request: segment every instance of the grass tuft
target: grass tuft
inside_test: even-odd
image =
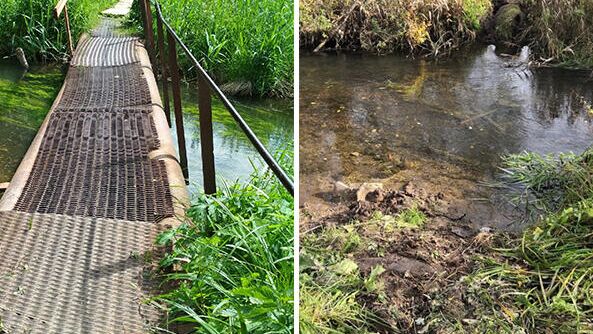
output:
[[[57,20],[53,17],[53,11],[56,1],[50,0],[7,0],[0,3],[0,40],[4,43],[0,44],[0,56],[12,56],[16,48],[21,47],[30,61],[57,61],[63,59],[67,52],[67,37],[63,19]],[[78,0],[68,2],[68,7],[73,37],[75,44],[80,34],[89,30],[98,23],[100,12],[114,4],[118,0]]]
[[[512,333],[520,332],[529,333],[587,333],[593,331],[593,256],[593,246],[590,241],[593,236],[593,196],[591,185],[591,148],[580,155],[567,154],[556,157],[526,153],[507,157],[505,161],[508,178],[512,184],[522,186],[522,199],[534,198],[542,210],[544,218],[539,219],[519,237],[507,239],[495,253],[482,259],[480,268],[469,280],[472,293],[481,304],[480,309],[484,316],[480,326],[489,332]]]

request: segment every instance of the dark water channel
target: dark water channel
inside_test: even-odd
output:
[[[512,215],[501,211],[502,202],[491,188],[482,185],[494,182],[500,174],[501,155],[527,150],[542,153],[581,152],[593,142],[593,127],[589,113],[593,90],[593,83],[588,73],[554,69],[529,70],[518,58],[497,55],[492,48],[483,47],[437,63],[396,56],[330,55],[301,57],[300,116],[301,203],[325,201],[335,181],[354,183],[380,180],[395,183],[414,180],[469,203],[473,225],[512,228]]]

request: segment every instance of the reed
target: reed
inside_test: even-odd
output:
[[[213,1],[185,0],[160,0],[165,17],[205,68],[225,90],[245,95],[289,97],[293,94],[293,1],[259,0],[223,0]],[[182,59],[182,67],[189,68],[190,64]]]
[[[16,47],[21,47],[30,60],[45,62],[62,60],[67,51],[67,39],[63,20],[55,20],[52,13],[56,1],[50,0],[8,0],[0,3],[0,50],[0,56],[12,56]],[[100,11],[112,5],[116,0],[78,0],[68,2],[73,37],[76,41],[82,32],[88,31],[98,22]]]

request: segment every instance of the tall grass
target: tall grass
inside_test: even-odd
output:
[[[502,333],[593,333],[593,246],[591,242],[593,234],[593,206],[591,148],[580,155],[568,154],[556,158],[528,153],[506,157],[507,178],[513,183],[522,185],[526,192],[536,199],[546,214],[518,237],[505,240],[495,254],[484,259],[481,269],[472,278],[473,292],[479,296],[484,315],[481,325],[485,330]]]
[[[200,195],[186,214],[192,221],[160,236],[159,243],[173,246],[162,262],[163,268],[176,269],[166,277],[176,288],[158,298],[169,306],[172,323],[192,324],[196,333],[293,333],[293,237],[293,200],[270,172],[265,173],[260,171],[253,174],[250,182],[225,185],[213,196]],[[286,156],[282,160],[285,167],[291,169],[292,159]]]
[[[286,0],[222,0],[212,1],[190,0],[160,0],[164,15],[208,72],[215,77],[218,84],[226,84],[228,91],[237,91],[260,96],[266,95],[284,97],[291,96],[293,87],[293,2]],[[190,67],[186,61],[185,67]]]
[[[593,2],[586,0],[527,0],[524,5],[527,15],[526,26],[519,39],[520,43],[530,45],[536,54],[548,62],[570,67],[593,67]]]
[[[51,0],[5,0],[0,3],[0,47],[0,56],[9,56],[14,54],[14,50],[18,47],[22,48],[30,60],[50,61],[61,60],[67,51],[67,39],[63,19],[56,20],[51,13],[57,1]],[[100,11],[112,5],[117,0],[77,0],[68,2],[73,37],[76,42],[79,35],[93,27],[98,21]]]

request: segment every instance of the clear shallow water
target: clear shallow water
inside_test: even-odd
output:
[[[462,186],[471,185],[473,193],[466,192],[463,196],[478,196],[483,200],[493,195],[484,189],[477,191],[474,185],[494,180],[498,174],[502,155],[528,150],[541,153],[580,152],[593,143],[593,127],[585,102],[592,102],[593,86],[588,73],[551,69],[529,71],[515,59],[497,56],[491,49],[483,48],[438,63],[395,56],[331,55],[301,57],[300,118],[301,203],[321,197],[335,181],[360,182],[387,178],[404,173],[407,179],[418,178],[428,181],[440,178],[441,185],[461,179],[469,181]]]
[[[217,175],[217,184],[221,185],[223,181],[233,182],[237,180],[246,181],[255,168],[264,168],[264,163],[255,149],[225,108],[213,99],[213,120],[215,167]],[[236,108],[270,153],[275,154],[285,150],[292,151],[294,147],[293,105],[291,100],[256,99],[252,100],[243,99],[232,101]],[[184,111],[184,121],[190,180],[190,193],[196,193],[203,189],[203,178],[201,161],[199,121],[199,113],[197,109],[197,94],[193,93],[184,95],[183,107]],[[174,126],[172,129],[175,143],[177,143],[177,136]]]

